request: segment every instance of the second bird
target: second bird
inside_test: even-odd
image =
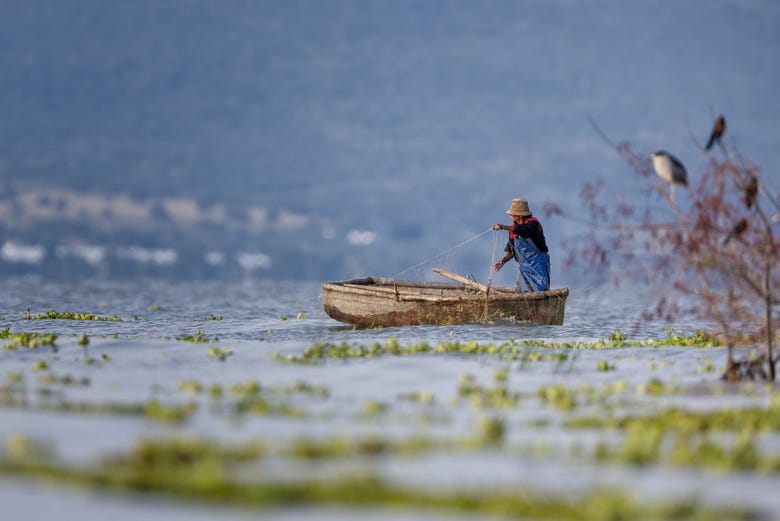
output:
[[[705,148],[708,152],[716,141],[719,142],[726,130],[726,123],[724,115],[720,115],[715,121],[708,141]]]

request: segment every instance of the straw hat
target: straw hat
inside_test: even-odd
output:
[[[529,206],[527,200],[520,198],[515,198],[517,199],[512,199],[510,207],[506,212],[509,216],[531,216],[532,212],[530,211]]]

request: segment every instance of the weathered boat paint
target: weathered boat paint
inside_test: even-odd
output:
[[[323,307],[327,315],[336,320],[365,328],[416,325],[442,325],[486,322],[496,320],[512,320],[543,325],[562,325],[564,317],[565,303],[569,291],[566,287],[543,292],[519,293],[510,288],[490,288],[488,292],[479,291],[462,284],[431,282],[402,281],[377,277],[323,283]]]

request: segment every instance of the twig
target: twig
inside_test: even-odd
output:
[[[686,112],[685,119],[686,125],[690,139],[696,149],[705,154],[707,153],[706,149],[700,145],[695,136],[690,125],[688,114]]]
[[[612,149],[619,152],[618,148],[606,135],[601,129],[595,121],[590,114],[587,114],[587,118],[591,125],[602,140]]]

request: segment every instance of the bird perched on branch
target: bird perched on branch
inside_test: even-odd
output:
[[[671,154],[665,151],[661,150],[650,155],[656,174],[665,182],[670,186],[670,201],[674,202],[674,189],[675,185],[688,186],[687,172],[681,161]]]
[[[721,139],[726,130],[726,122],[724,116],[720,115],[715,121],[708,141],[705,148],[708,152],[716,141],[720,144],[720,139]]]
[[[726,246],[732,238],[736,238],[741,240],[741,237],[748,228],[748,223],[746,219],[742,218],[736,223],[729,233],[725,238],[723,242],[723,246]]]
[[[758,179],[755,175],[752,175],[747,185],[745,186],[742,198],[742,200],[748,209],[752,208],[755,203],[759,188]]]

